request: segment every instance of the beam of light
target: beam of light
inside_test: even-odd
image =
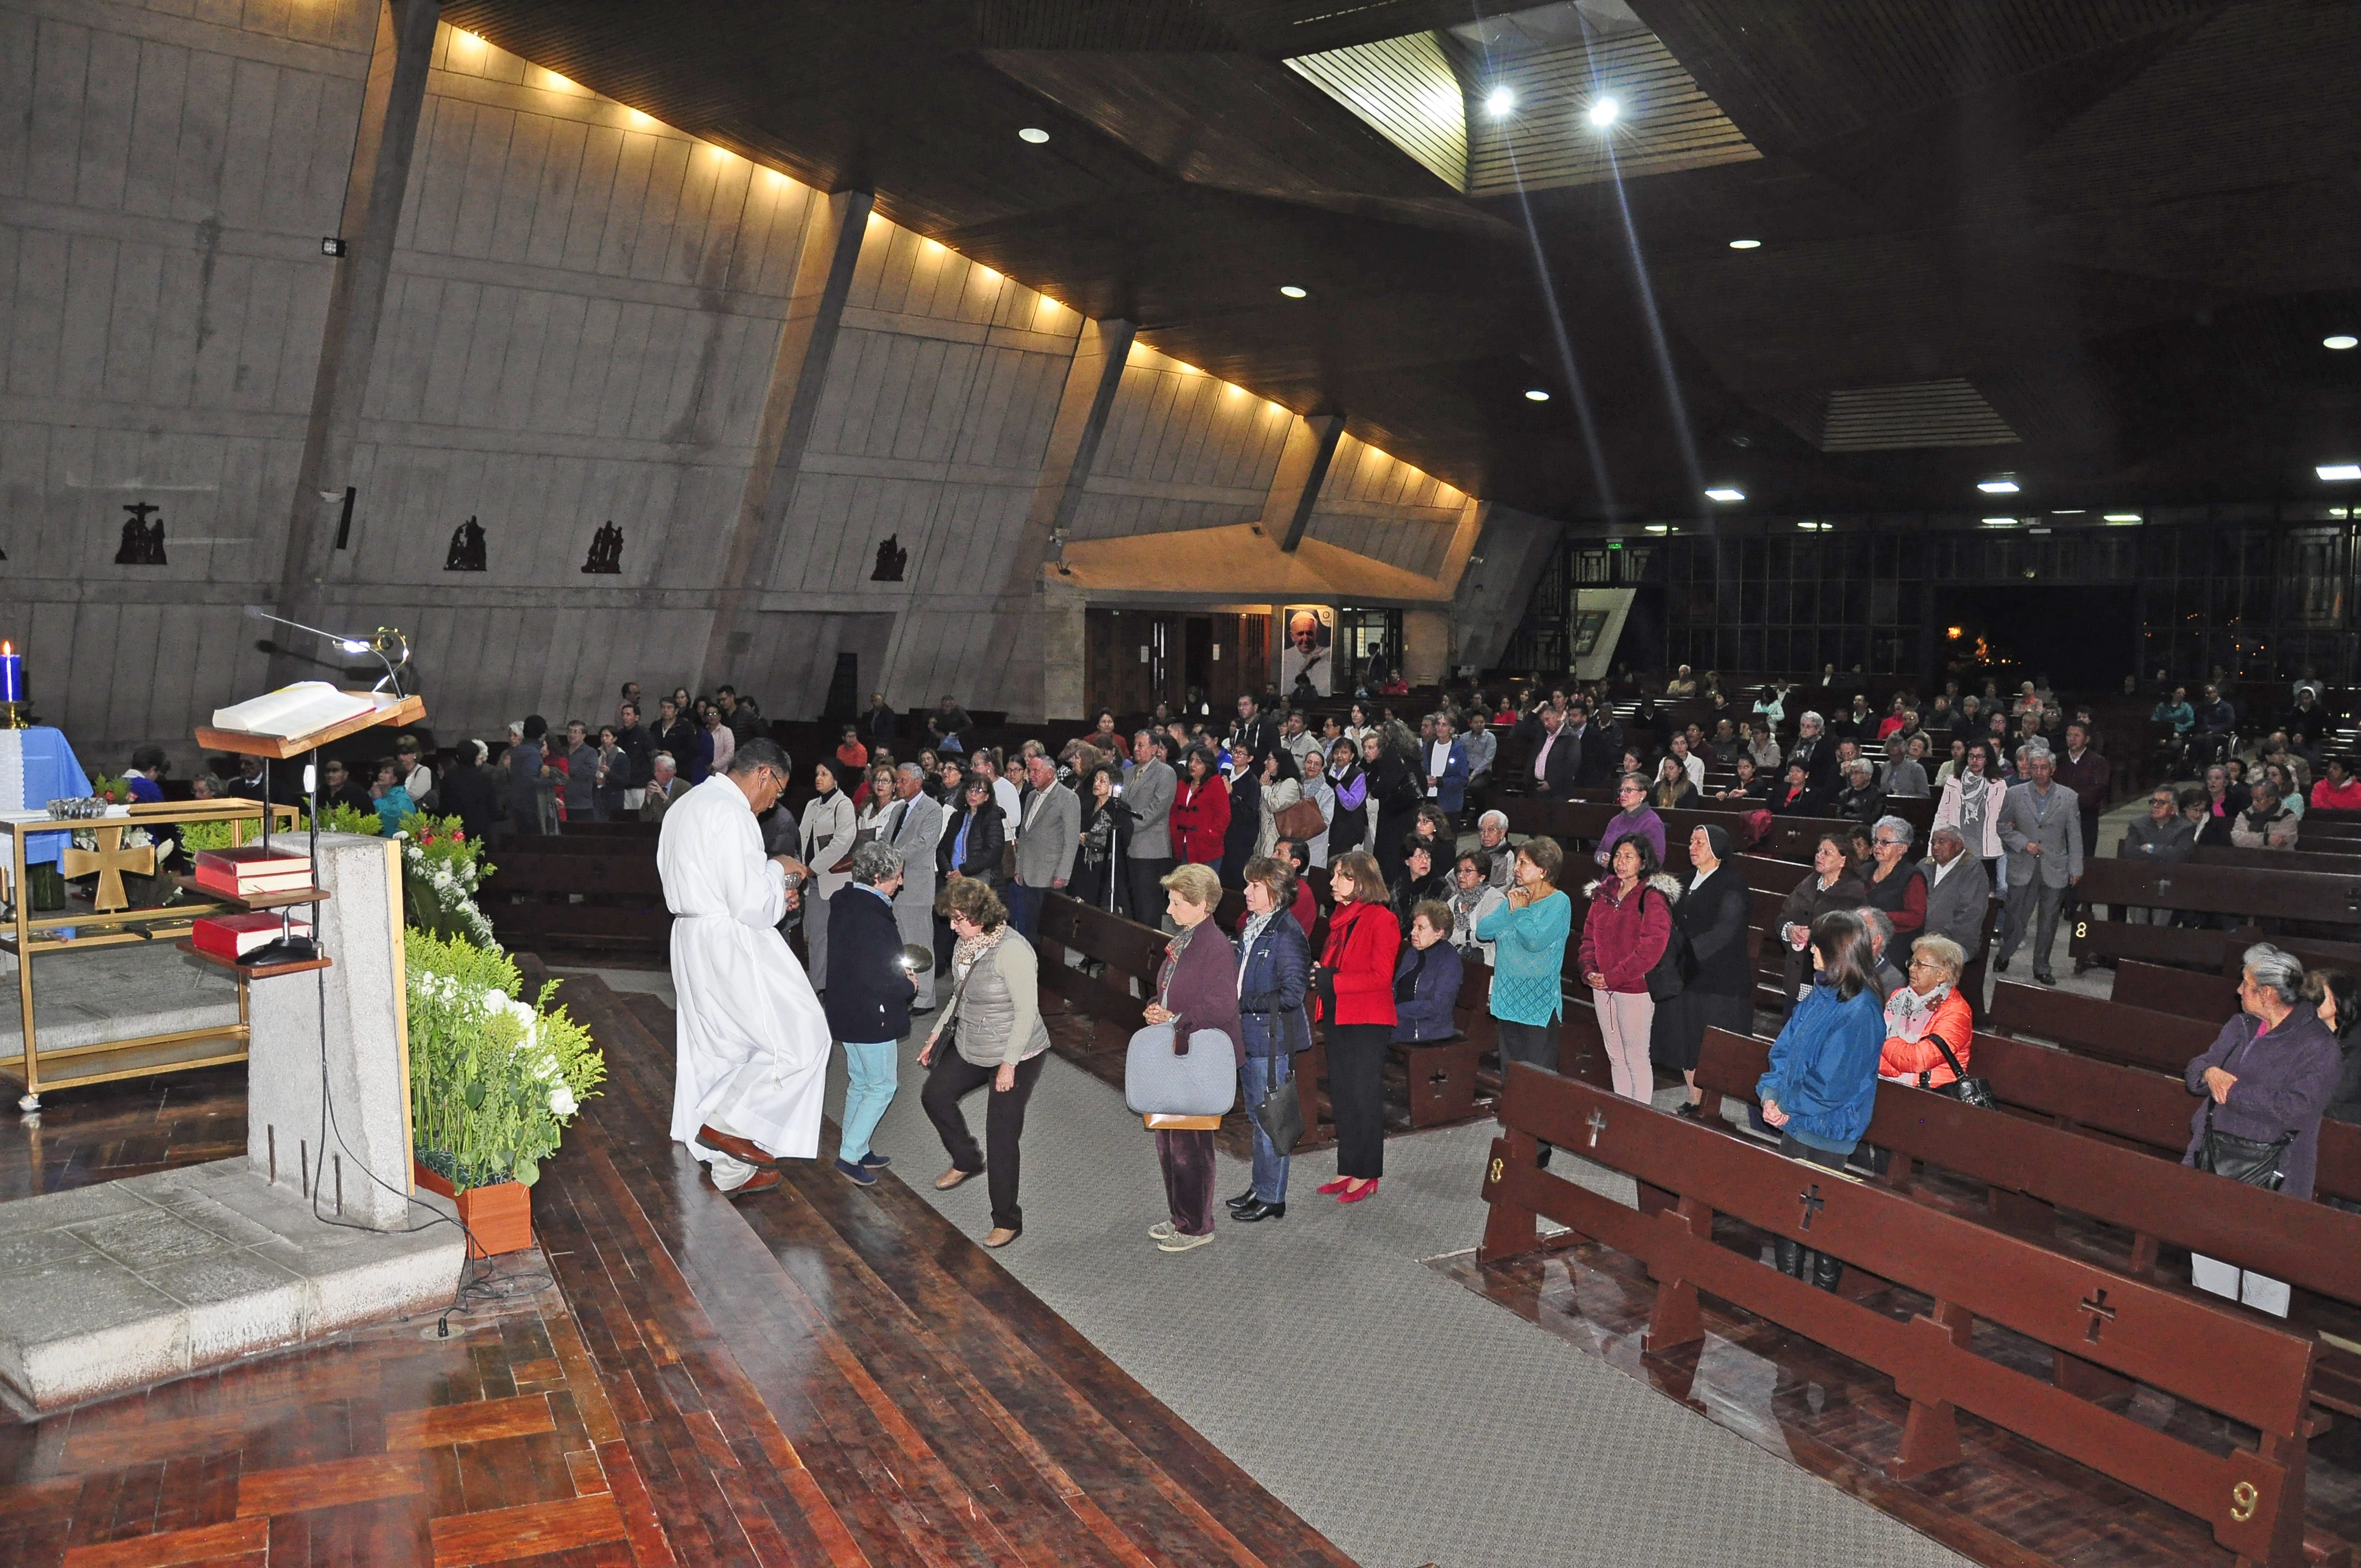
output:
[[[1641,242],[1631,213],[1612,137],[1604,142],[1610,176],[1630,252],[1634,281],[1641,297],[1642,318],[1647,328],[1692,494],[1704,488],[1702,471],[1692,428],[1680,389]]]
[[[1575,407],[1590,470],[1598,493],[1600,517],[1612,517],[1615,502],[1599,433],[1573,350],[1544,248],[1541,241],[1521,173],[1514,139],[1505,144],[1522,221],[1552,329],[1552,334]],[[1493,66],[1488,51],[1485,65],[1488,70]]]

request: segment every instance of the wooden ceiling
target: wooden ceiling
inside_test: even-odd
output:
[[[826,189],[869,188],[886,214],[1093,314],[1129,317],[1152,345],[1303,411],[1344,411],[1356,434],[1474,493],[1559,517],[1696,514],[1705,484],[1736,483],[1756,510],[1973,509],[1975,478],[2014,470],[2028,508],[2321,494],[2313,465],[2361,455],[2361,352],[2323,349],[2326,334],[2361,331],[2361,121],[2350,96],[2361,5],[2322,0],[1629,0],[1629,5],[1762,158],[1561,189],[1468,199],[1282,60],[1529,8],[1493,0],[445,0],[445,18],[599,92]],[[1822,450],[1831,394],[1956,378],[1970,381],[2021,444],[1863,452]],[[1487,69],[1479,48],[1455,42],[1477,82]]]

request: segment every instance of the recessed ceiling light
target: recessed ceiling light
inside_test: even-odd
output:
[[[1488,114],[1497,118],[1505,115],[1515,106],[1515,95],[1511,90],[1506,87],[1496,87],[1485,98],[1485,106]]]
[[[1614,97],[1602,97],[1595,102],[1587,113],[1589,122],[1593,126],[1605,127],[1612,124],[1620,113],[1620,104]]]
[[[1729,247],[1737,250],[1750,250],[1762,247],[1762,240],[1752,238],[1741,238],[1729,241]]]
[[[2053,509],[2050,515],[2055,516],[2077,516],[2085,514],[2084,509]]]
[[[1664,523],[1651,523],[1644,526],[1644,532],[1653,534],[1667,534],[1673,531],[1671,525]]]
[[[1831,525],[1823,521],[1800,521],[1797,524],[1798,530],[1809,532],[1825,532],[1830,530]]]
[[[2361,480],[2361,464],[2320,465],[2315,470],[2322,480],[2335,481]]]
[[[1300,286],[1289,284],[1279,286],[1279,291],[1287,298],[1300,300],[1307,297],[1307,291]]]
[[[2014,494],[2019,491],[2020,486],[2014,480],[2003,478],[1979,482],[1977,487],[1980,491],[1988,494]]]
[[[1982,526],[1990,527],[2015,527],[2019,522],[2020,519],[2012,516],[2008,517],[1986,517],[1982,520]]]
[[[2104,513],[2103,521],[2111,525],[2124,525],[2137,524],[2143,521],[2142,514],[2132,512]]]
[[[1744,500],[1746,497],[1743,491],[1734,488],[1719,487],[1707,489],[1704,493],[1708,499],[1723,503],[1731,503]]]
[[[2348,334],[2339,334],[2325,337],[2323,341],[2323,346],[2332,350],[2349,350],[2361,344],[2361,339]]]
[[[1049,133],[1044,128],[1027,126],[1019,129],[1017,133],[1020,139],[1029,144],[1038,145],[1044,144],[1050,139]]]
[[[1529,401],[1544,402],[1550,400],[1552,394],[1544,389],[1534,388],[1526,389],[1523,395]]]

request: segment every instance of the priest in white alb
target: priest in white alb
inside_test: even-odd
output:
[[[822,1005],[777,926],[786,912],[789,880],[807,881],[809,870],[789,855],[765,856],[757,816],[774,805],[788,782],[789,760],[776,742],[757,738],[741,742],[727,769],[678,798],[664,816],[657,858],[667,905],[672,913],[671,965],[676,997],[677,1064],[671,1134],[708,1167],[715,1187],[735,1198],[780,1185],[777,1159],[817,1155],[831,1039]]]

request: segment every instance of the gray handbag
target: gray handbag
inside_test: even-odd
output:
[[[1132,1112],[1145,1115],[1221,1116],[1235,1104],[1238,1078],[1232,1044],[1227,1035],[1216,1030],[1192,1030],[1185,1052],[1176,1052],[1172,1023],[1145,1025],[1132,1036],[1128,1046],[1125,1079],[1126,1102]]]

